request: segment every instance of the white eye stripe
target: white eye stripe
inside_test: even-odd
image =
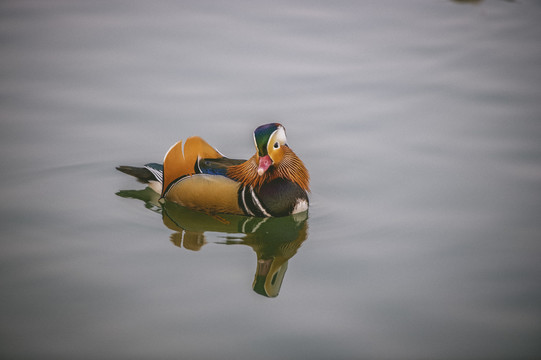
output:
[[[269,139],[269,143],[273,145],[275,149],[277,149],[282,145],[286,144],[287,140],[286,138],[285,129],[281,126],[279,126],[277,130],[274,131],[271,135]],[[276,147],[276,143],[278,143],[278,147]]]

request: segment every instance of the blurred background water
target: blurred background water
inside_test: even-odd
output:
[[[16,0],[0,2],[0,163],[2,167],[0,281],[0,354],[1,358],[322,359],[471,359],[538,358],[541,354],[541,43],[541,3],[534,1],[288,1],[88,1]],[[288,131],[288,142],[310,170],[312,191],[309,218],[293,226],[294,243],[277,297],[267,298],[251,288],[265,246],[248,235],[206,225],[186,235],[150,203],[115,195],[121,190],[142,190],[145,186],[114,170],[116,165],[137,165],[160,160],[171,144],[190,135],[200,135],[229,157],[246,158],[253,154],[252,130],[259,124],[281,121]]]

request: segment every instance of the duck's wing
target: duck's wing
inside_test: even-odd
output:
[[[162,198],[173,183],[185,176],[192,175],[197,172],[197,164],[200,159],[216,159],[223,158],[223,155],[211,146],[200,137],[189,137],[184,144],[180,141],[173,145],[166,154],[164,160]]]
[[[216,175],[227,176],[228,169],[232,166],[238,165],[246,161],[241,159],[231,159],[224,157],[220,158],[214,159],[200,159],[198,162],[198,172],[203,174]]]

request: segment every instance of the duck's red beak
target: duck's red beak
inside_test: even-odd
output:
[[[259,176],[262,176],[268,169],[272,164],[272,161],[269,155],[265,155],[265,156],[259,158],[259,162],[258,169],[257,171]]]

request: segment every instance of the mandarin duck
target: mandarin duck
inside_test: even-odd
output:
[[[169,149],[164,158],[163,164],[149,163],[143,167],[119,166],[118,170],[136,177],[141,181],[146,183],[163,198],[189,208],[211,214],[233,214],[260,217],[280,217],[307,211],[309,204],[307,192],[309,192],[309,174],[303,163],[290,148],[287,143],[285,128],[279,123],[269,123],[256,128],[253,135],[256,152],[249,160],[229,159],[199,137],[189,137],[183,145],[181,140]]]

